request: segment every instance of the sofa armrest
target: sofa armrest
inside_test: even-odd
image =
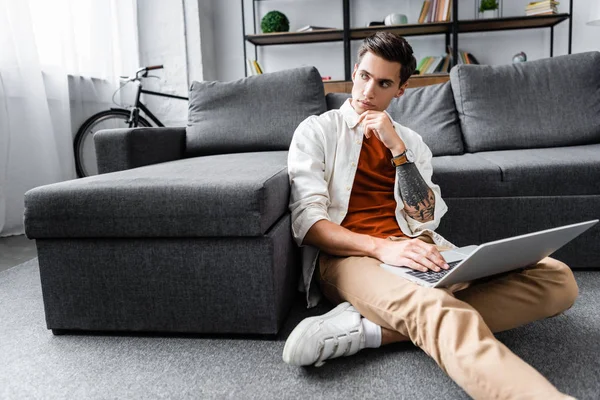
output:
[[[171,127],[145,128],[132,128],[100,130],[94,136],[94,140],[96,151],[98,170],[100,174],[118,171],[180,159],[184,157],[186,131],[185,127]]]

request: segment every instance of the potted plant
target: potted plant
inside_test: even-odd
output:
[[[479,8],[479,12],[482,18],[494,18],[498,16],[496,14],[499,7],[498,1],[494,0],[481,0],[480,3]]]
[[[263,33],[284,32],[289,32],[289,21],[287,17],[282,12],[274,10],[269,12],[262,18],[261,23],[261,29]]]

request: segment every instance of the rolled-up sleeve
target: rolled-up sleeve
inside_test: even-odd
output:
[[[330,202],[327,182],[325,178],[325,140],[323,131],[316,121],[317,117],[313,116],[303,121],[295,131],[288,154],[288,172],[291,191],[289,207],[291,212],[292,232],[295,241],[300,247],[310,228],[317,222],[324,219],[329,220],[328,209]]]

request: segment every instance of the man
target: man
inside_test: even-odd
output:
[[[316,281],[327,298],[338,306],[325,315],[304,319],[290,335],[283,351],[283,361],[293,365],[322,365],[326,359],[351,355],[366,347],[372,348],[394,342],[410,340],[422,349],[473,398],[568,399],[540,374],[496,339],[492,334],[560,313],[572,306],[578,294],[577,284],[568,266],[548,257],[534,266],[490,278],[459,284],[443,289],[425,288],[384,270],[379,263],[408,266],[413,269],[438,271],[448,268],[439,250],[456,247],[434,231],[447,210],[439,186],[432,183],[432,154],[418,134],[394,121],[385,111],[392,99],[402,96],[416,64],[409,44],[402,38],[388,32],[380,32],[365,40],[358,52],[358,63],[354,66],[352,97],[339,109],[306,119],[297,128],[290,147],[288,162],[291,191],[292,232],[303,251],[303,278],[309,307],[317,304],[319,297]]]

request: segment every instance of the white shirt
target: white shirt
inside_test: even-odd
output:
[[[345,219],[361,150],[364,133],[363,126],[358,124],[359,115],[351,105],[349,98],[339,110],[331,110],[319,116],[312,116],[303,121],[295,131],[288,154],[288,171],[291,188],[290,204],[292,232],[295,241],[302,249],[302,259],[303,281],[300,285],[300,290],[305,291],[309,308],[317,305],[321,294],[312,280],[319,250],[311,245],[301,246],[305,236],[313,224],[321,220],[328,220],[339,225]],[[410,129],[392,121],[396,132],[405,144],[414,153],[416,167],[426,183],[432,190],[435,196],[434,220],[423,223],[419,222],[406,215],[403,202],[398,190],[398,176],[396,175],[394,190],[396,205],[395,215],[400,229],[406,236],[415,237],[424,234],[430,236],[437,245],[454,248],[455,246],[434,231],[438,226],[442,217],[447,211],[447,206],[442,199],[439,186],[432,183],[432,153],[419,135]]]

